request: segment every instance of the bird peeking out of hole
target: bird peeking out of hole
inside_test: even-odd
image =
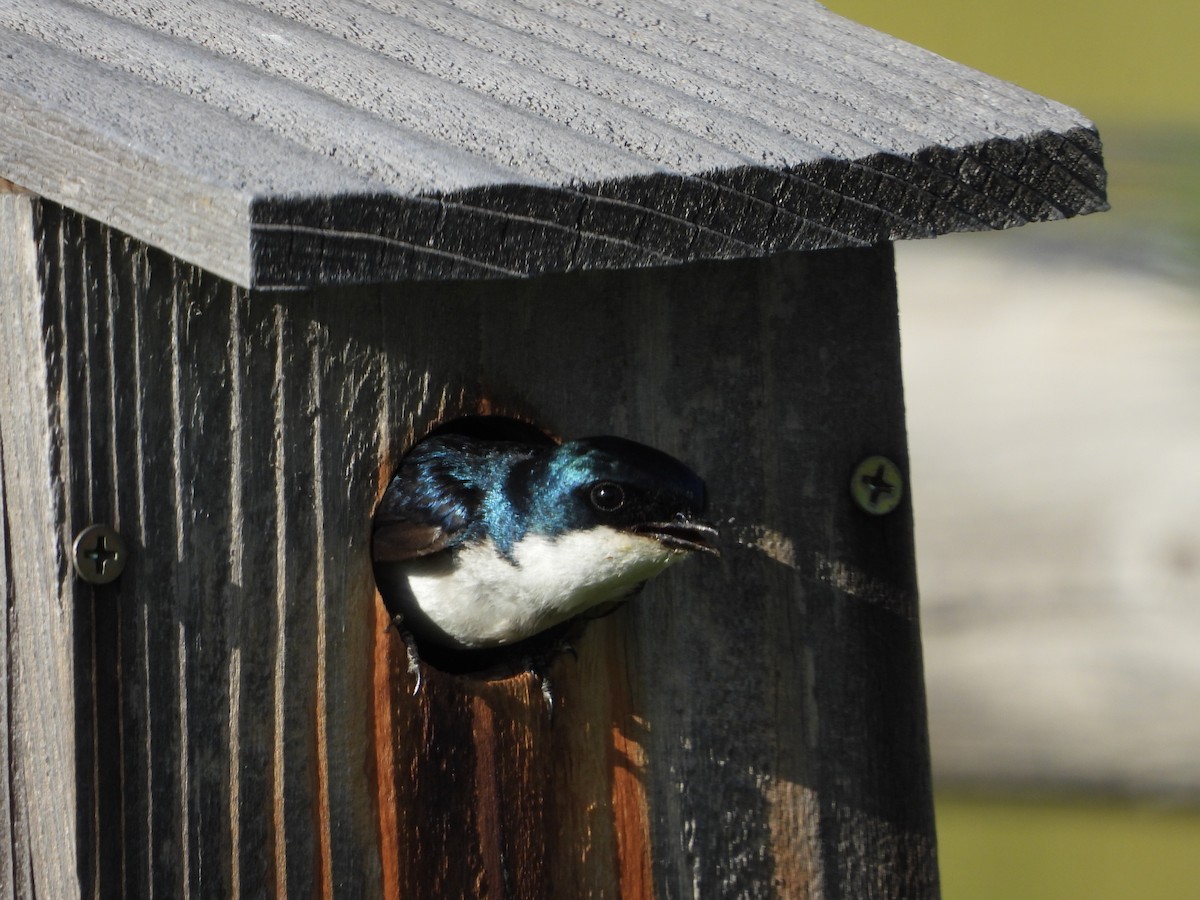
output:
[[[377,583],[409,649],[410,669],[419,677],[416,646],[471,652],[513,646],[578,618],[598,615],[613,608],[659,572],[695,553],[718,555],[715,530],[698,519],[705,507],[705,484],[690,468],[659,450],[618,437],[593,437],[562,443],[489,439],[447,432],[422,440],[404,458],[375,513],[373,548]]]

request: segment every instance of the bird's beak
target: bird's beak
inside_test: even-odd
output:
[[[708,553],[720,557],[720,550],[714,545],[719,535],[715,529],[705,524],[684,519],[679,519],[674,521],[645,523],[633,526],[630,530],[634,533],[654,538],[669,548]]]

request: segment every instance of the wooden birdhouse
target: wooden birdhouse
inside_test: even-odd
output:
[[[938,892],[891,241],[1064,218],[1106,207],[1098,133],[1076,112],[838,17],[814,2],[556,3],[27,0],[0,13],[0,424],[4,681],[3,897],[936,897]],[[666,450],[703,475],[724,555],[675,566],[549,663],[554,709],[526,670],[424,664],[420,691],[374,584],[371,519],[385,485],[414,441],[469,418],[473,428],[531,428],[554,439],[613,433]]]

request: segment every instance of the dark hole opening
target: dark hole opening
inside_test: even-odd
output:
[[[542,429],[530,423],[510,417],[498,415],[469,415],[450,420],[435,428],[420,440],[441,435],[454,434],[481,439],[515,441],[529,443],[553,444],[558,443]]]

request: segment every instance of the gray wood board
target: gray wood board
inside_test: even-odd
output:
[[[817,4],[736,0],[699,13],[681,0],[640,3],[633,10],[615,2],[486,4],[475,0],[432,0],[403,4],[333,2],[140,0],[0,0],[0,175],[244,286],[281,287],[377,281],[505,277],[581,269],[661,265],[702,258],[732,258],[1013,226],[1104,209],[1104,174],[1098,137],[1091,123],[1068,108],[838,17]]]
[[[47,322],[35,360],[55,389],[27,402],[48,404],[65,463],[58,480],[35,468],[23,481],[62,485],[67,533],[92,519],[114,522],[132,547],[121,579],[101,589],[70,580],[52,590],[75,615],[52,632],[73,639],[78,755],[53,771],[78,801],[78,872],[85,896],[497,896],[830,898],[936,896],[937,882],[909,505],[880,518],[854,508],[846,484],[858,459],[881,451],[907,466],[890,245],[652,270],[575,273],[526,281],[412,285],[398,305],[395,287],[343,287],[277,296],[247,292],[47,201],[32,205],[43,295],[26,303],[27,319]],[[369,554],[370,513],[401,451],[434,424],[463,412],[516,413],[560,434],[619,433],[664,448],[703,472],[726,544],[721,560],[693,560],[665,574],[616,615],[598,622],[551,668],[559,703],[551,719],[531,676],[489,680],[429,670],[415,698],[403,651],[374,589]],[[15,446],[4,442],[5,503],[14,504]],[[22,410],[6,406],[5,435]]]
[[[70,501],[61,477],[66,462],[64,442],[50,397],[61,384],[62,361],[45,352],[46,331],[58,321],[58,306],[43,303],[33,214],[34,198],[0,190],[0,307],[0,340],[6,350],[0,354],[0,506],[3,561],[0,565],[0,585],[5,597],[4,624],[0,626],[1,682],[0,755],[7,764],[0,799],[4,801],[0,866],[0,898],[78,897],[77,838],[81,824],[76,818],[77,781],[74,776],[81,743],[90,743],[91,735],[77,729],[76,611],[69,591],[68,534],[64,526],[64,504]]]

